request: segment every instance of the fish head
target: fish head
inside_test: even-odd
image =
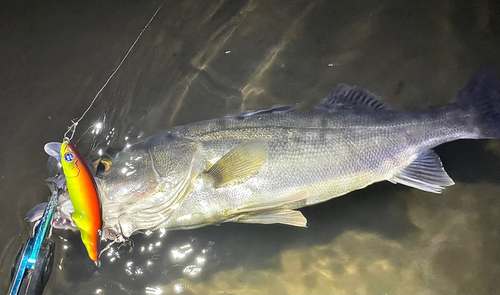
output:
[[[167,133],[161,133],[148,138],[124,149],[107,158],[102,158],[97,162],[96,180],[99,187],[103,218],[104,223],[102,232],[104,238],[118,241],[122,237],[129,237],[134,231],[158,228],[180,205],[191,191],[194,181],[201,170],[202,154],[202,145],[197,141]]]

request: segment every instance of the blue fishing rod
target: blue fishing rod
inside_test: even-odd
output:
[[[52,216],[57,204],[59,194],[58,190],[57,181],[53,178],[48,178],[47,184],[52,193],[49,203],[45,209],[41,219],[32,234],[24,244],[17,257],[12,273],[11,284],[7,295],[26,295],[41,294],[50,276],[52,270],[53,262],[54,243],[50,238],[50,234]]]

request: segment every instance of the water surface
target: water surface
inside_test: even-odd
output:
[[[43,2],[1,2],[0,7],[0,138],[0,292],[6,293],[12,261],[28,232],[24,216],[34,205],[47,199],[45,142],[60,141],[71,120],[80,116],[159,5],[164,5],[118,72],[81,123],[75,139],[98,120],[106,123],[96,142],[90,134],[83,136],[77,146],[86,154],[96,155],[102,147],[120,148],[139,139],[174,126],[279,104],[294,104],[304,110],[318,104],[338,82],[364,86],[383,97],[395,109],[417,110],[441,106],[451,100],[479,67],[490,66],[500,73],[500,5],[493,1],[256,1],[157,1]],[[500,140],[456,141],[436,148],[447,170],[457,184],[436,195],[384,182],[322,204],[300,210],[308,220],[308,229],[274,225],[227,224],[187,231],[157,232],[133,236],[133,244],[114,248],[103,257],[101,268],[94,268],[75,232],[53,231],[56,244],[56,267],[44,294],[377,294],[494,294],[499,292],[500,258]]]

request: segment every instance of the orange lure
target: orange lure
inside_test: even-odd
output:
[[[101,227],[101,213],[96,184],[93,176],[83,158],[75,147],[68,141],[64,140],[61,147],[61,163],[66,179],[69,195],[75,211],[72,215],[72,220],[81,232],[81,238],[88,252],[90,258],[94,261],[98,261],[98,251],[99,231]]]

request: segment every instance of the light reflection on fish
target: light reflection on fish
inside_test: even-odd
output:
[[[154,135],[128,147],[110,158],[104,158],[97,162],[96,180],[100,188],[100,201],[102,206],[103,236],[112,240],[120,241],[136,232],[161,228],[172,229],[189,229],[227,222],[236,222],[269,224],[277,223],[306,227],[306,218],[296,209],[323,202],[380,181],[387,180],[438,194],[446,187],[454,184],[443,168],[439,158],[432,148],[443,143],[459,139],[500,138],[500,81],[490,69],[483,69],[476,74],[454,102],[438,109],[414,112],[391,110],[380,98],[361,87],[341,84],[317,107],[309,111],[295,111],[290,107],[283,106],[176,127],[167,132]]]

